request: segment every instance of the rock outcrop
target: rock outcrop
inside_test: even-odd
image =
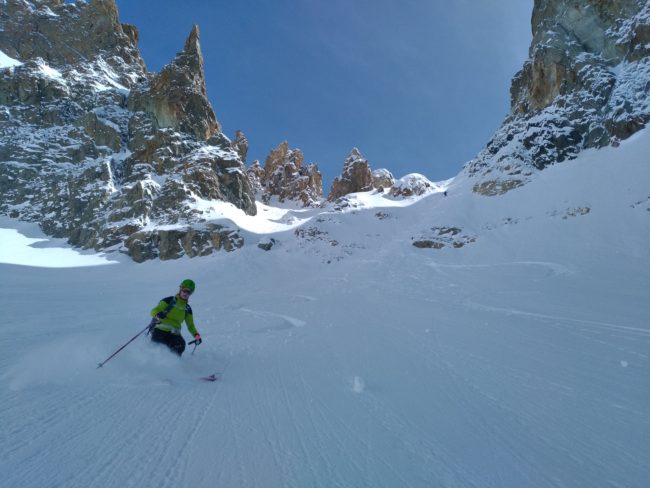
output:
[[[127,87],[135,81],[132,76],[144,73],[145,65],[138,48],[138,30],[133,26],[119,22],[117,9],[114,0],[94,0],[85,4],[71,4],[61,0],[2,0],[0,12],[0,48],[6,55],[22,61],[40,58],[49,66],[60,67],[76,64],[81,60],[92,61],[101,51],[105,61],[122,76],[119,82]],[[134,69],[124,71],[125,65],[130,66]]]
[[[184,256],[193,257],[209,255],[216,250],[232,251],[243,246],[244,240],[236,231],[214,224],[208,224],[203,228],[196,228],[190,227],[167,230],[159,229],[149,232],[136,232],[130,235],[126,244],[134,261],[139,262],[158,258],[162,260],[176,259]]]
[[[230,202],[252,216],[256,211],[254,193],[245,172],[240,141],[235,146],[222,132],[206,95],[198,27],[192,29],[183,50],[159,74],[148,72],[138,50],[136,28],[120,23],[114,0],[68,3],[58,0],[0,0],[0,51],[21,63],[0,70],[0,213],[39,223],[47,234],[67,238],[73,245],[100,250],[118,249],[138,259],[175,257],[182,253],[193,256],[196,248],[206,253],[209,245],[195,245],[199,234],[202,243],[212,243],[210,250],[237,248],[226,243],[230,230],[220,229],[219,240],[203,223],[212,204],[220,200]],[[195,247],[165,245],[170,226],[185,236],[180,240]],[[165,233],[156,229],[165,225]]]
[[[204,74],[204,63],[200,46],[198,26],[194,25],[186,42],[183,51],[179,52],[173,61],[152,77],[148,83],[138,85],[131,91],[128,101],[128,109],[134,112],[142,111],[151,115],[156,129],[169,128],[193,135],[198,140],[203,141],[207,140],[221,129],[214,112],[207,98]]]
[[[262,201],[268,203],[273,197],[277,197],[280,202],[291,201],[301,202],[303,206],[309,206],[318,205],[322,197],[322,177],[315,163],[304,165],[304,155],[300,149],[290,149],[286,140],[270,153],[266,159],[263,169],[257,160],[248,170],[249,178],[254,186],[260,191]]]
[[[412,245],[422,249],[442,249],[446,247],[460,248],[477,241],[477,236],[466,233],[461,228],[453,227],[433,227],[428,230],[421,236],[413,239]]]
[[[357,148],[353,148],[344,164],[342,174],[334,179],[328,199],[330,201],[336,201],[340,208],[347,208],[349,201],[344,197],[351,193],[375,191],[380,193],[387,192],[390,196],[398,198],[407,198],[413,196],[420,196],[434,189],[435,185],[422,175],[413,173],[396,180],[390,171],[384,168],[372,170],[370,165]]]
[[[334,179],[331,188],[328,198],[329,201],[334,201],[348,194],[352,193],[369,191],[373,190],[373,182],[372,173],[368,161],[365,159],[357,148],[353,148],[344,163],[342,173]]]
[[[395,178],[389,170],[382,168],[371,171],[371,175],[372,181],[372,186],[379,191],[382,192],[385,190],[389,189],[393,186],[395,182]]]
[[[614,145],[644,127],[650,119],[650,5],[644,0],[535,0],[531,23],[533,36],[529,52],[530,58],[513,80],[511,90],[511,113],[478,157],[466,165],[465,172],[477,180],[473,190],[484,195],[499,194],[525,184],[535,172],[548,166],[574,157],[583,149]]]
[[[246,163],[247,154],[249,145],[248,140],[245,135],[241,130],[237,130],[235,134],[235,139],[232,144],[234,149],[236,150],[240,157],[243,163]]]
[[[413,173],[403,177],[396,181],[390,189],[390,195],[396,197],[406,197],[419,196],[432,191],[437,188],[434,184],[423,175],[417,173]]]

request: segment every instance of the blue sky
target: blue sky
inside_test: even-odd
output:
[[[121,21],[137,25],[140,32],[140,48],[149,70],[158,71],[181,50],[194,22],[200,27],[209,98],[226,135],[232,138],[237,128],[243,130],[250,143],[247,165],[257,158],[263,163],[270,150],[285,140],[304,151],[306,162],[316,162],[324,175],[324,192],[328,194],[332,178],[340,173],[345,159],[352,147],[358,147],[374,168],[387,168],[397,177],[416,171],[436,181],[455,176],[464,164],[482,149],[508,112],[510,80],[525,61],[531,37],[530,20],[533,0],[270,0],[266,1],[178,0],[117,0]]]

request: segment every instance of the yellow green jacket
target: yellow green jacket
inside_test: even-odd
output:
[[[161,312],[165,312],[171,303],[175,301],[174,306],[170,309],[165,318],[158,323],[154,328],[180,335],[181,331],[182,322],[185,321],[187,328],[193,337],[198,333],[194,324],[192,310],[189,304],[178,295],[174,297],[167,297],[162,299],[157,306],[151,310],[152,318]]]

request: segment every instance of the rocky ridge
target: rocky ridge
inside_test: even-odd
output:
[[[0,71],[0,213],[40,223],[46,234],[68,238],[73,245],[100,250],[121,250],[137,261],[205,255],[219,249],[232,250],[244,245],[240,231],[208,222],[214,201],[230,202],[250,216],[256,213],[255,197],[265,203],[290,201],[306,207],[325,206],[334,212],[358,205],[351,193],[376,192],[391,198],[410,198],[442,189],[422,175],[413,173],[398,180],[386,169],[373,170],[358,149],[352,149],[324,202],[321,175],[316,164],[305,165],[303,152],[284,142],[270,152],[263,167],[257,160],[246,170],[248,139],[238,130],[232,142],[224,134],[206,94],[199,29],[194,25],[181,52],[158,73],[148,72],[137,48],[138,29],[119,22],[114,0],[68,3],[61,0],[0,0],[0,52],[16,60]],[[489,196],[501,194],[528,183],[539,170],[574,157],[584,148],[614,145],[644,127],[650,118],[650,3],[639,0],[535,0],[531,23],[533,32],[529,60],[512,81],[510,114],[482,152],[461,171],[477,194]],[[451,224],[429,226],[412,244],[424,248],[460,247],[474,242],[477,236]],[[323,238],[316,227],[309,232],[295,231],[296,237],[306,241]],[[338,247],[337,239],[329,239],[332,247]]]
[[[257,191],[260,198],[264,203],[269,203],[274,196],[279,202],[292,201],[300,202],[303,206],[318,206],[322,199],[322,177],[317,165],[313,163],[304,166],[304,153],[299,149],[290,149],[288,142],[284,141],[276,148],[271,151],[262,168],[258,161],[254,162],[248,170],[248,176],[253,186]]]
[[[206,94],[198,27],[193,28],[182,51],[159,73],[148,73],[137,46],[137,28],[119,22],[114,0],[77,1],[74,5],[60,0],[0,0],[0,51],[19,62],[0,71],[0,212],[17,218],[39,222],[46,234],[68,238],[73,245],[99,250],[120,249],[139,261],[156,257],[163,259],[204,254],[220,248],[233,249],[242,244],[235,230],[214,229],[199,225],[204,218],[196,203],[218,199],[231,202],[251,216],[256,213],[255,198],[238,148],[223,134]],[[172,240],[179,245],[160,246],[166,240]],[[173,234],[160,226],[172,226]]]
[[[247,175],[260,200],[268,204],[275,197],[280,204],[289,201],[295,202],[304,207],[326,206],[333,202],[335,209],[345,206],[347,196],[353,193],[378,191],[399,199],[422,195],[435,188],[435,184],[421,174],[409,174],[397,181],[390,171],[383,168],[373,170],[368,162],[357,148],[353,148],[344,162],[341,174],[334,179],[327,200],[323,201],[322,177],[315,162],[304,166],[304,155],[301,150],[289,148],[288,142],[284,141],[276,148],[272,150],[262,166],[259,161],[254,161],[247,171]],[[240,132],[243,142],[245,137]]]
[[[15,218],[38,222],[47,234],[68,239],[72,245],[101,251],[120,250],[137,261],[204,255],[220,249],[232,250],[244,244],[238,229],[207,223],[211,202],[226,200],[250,215],[256,214],[255,197],[267,203],[275,198],[280,202],[293,201],[303,206],[323,205],[322,177],[316,164],[305,165],[303,152],[282,143],[268,155],[264,167],[255,162],[247,171],[244,165],[249,145],[245,135],[238,130],[232,142],[224,134],[206,94],[199,28],[194,25],[181,52],[157,74],[148,71],[138,49],[138,28],[120,22],[115,0],[67,3],[63,0],[0,0],[0,51],[14,61],[0,71],[0,212]],[[371,175],[371,186],[350,186],[349,192],[389,188],[395,180],[387,170]]]
[[[488,196],[501,194],[527,183],[533,174],[549,165],[574,158],[581,150],[617,144],[645,126],[650,119],[650,3],[644,0],[535,0],[531,23],[533,36],[529,52],[529,59],[513,80],[511,90],[511,112],[482,152],[465,166],[463,173],[475,180],[474,191]]]
[[[353,148],[344,163],[341,175],[337,176],[333,181],[328,200],[340,204],[346,200],[347,195],[352,193],[376,191],[397,198],[406,198],[414,196],[420,196],[435,189],[436,185],[422,175],[417,173],[409,174],[396,180],[390,171],[384,168],[373,170],[368,162],[357,148]]]

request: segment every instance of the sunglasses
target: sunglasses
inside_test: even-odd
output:
[[[185,288],[183,288],[179,291],[182,293],[184,293],[190,295],[193,293],[192,290]]]

